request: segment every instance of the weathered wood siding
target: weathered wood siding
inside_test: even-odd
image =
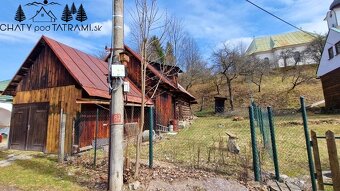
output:
[[[192,115],[190,102],[182,99],[181,98],[177,98],[176,101],[176,119],[183,120],[189,119]]]
[[[76,143],[80,148],[92,145],[92,142],[95,138],[97,107],[94,105],[88,105],[84,104],[86,105],[82,105],[82,111],[77,121],[76,128],[76,133],[78,137]],[[109,138],[110,132],[109,115],[109,111],[99,107],[98,124],[98,139]],[[136,123],[138,128],[140,124],[140,119],[141,111],[139,106],[125,106],[124,113],[124,117],[125,123]],[[149,129],[150,121],[149,108],[145,108],[145,118],[144,129]],[[127,136],[127,130],[125,127],[124,132],[125,136]],[[133,130],[129,128],[130,132]]]
[[[130,55],[130,59],[126,66],[127,67],[126,71],[127,69],[128,76],[131,80],[133,82],[140,88],[141,80],[141,67],[140,63],[135,57],[131,56]]]
[[[78,144],[80,149],[81,148],[87,146],[92,145],[92,140],[94,140],[95,139],[96,129],[97,107],[94,105],[90,105],[84,104],[86,105],[82,105],[82,111],[80,115],[80,120],[77,125],[79,133],[79,140]],[[110,111],[99,108],[98,123],[98,139],[109,138],[110,132],[109,116],[109,112]]]
[[[41,89],[56,87],[78,84],[76,82],[63,65],[58,59],[49,47],[45,46],[34,61],[27,74],[26,74],[18,85],[17,92],[23,91],[27,91]]]
[[[325,101],[325,105],[327,109],[340,109],[340,68],[339,68],[321,77],[322,84]]]
[[[156,96],[155,102],[156,118],[156,123],[164,126],[168,126],[171,119],[174,119],[174,104],[173,99],[171,95],[167,93],[163,93],[163,94]]]
[[[58,151],[59,138],[60,120],[60,116],[61,108],[67,115],[66,124],[66,128],[65,149],[66,153],[71,153],[72,145],[72,133],[73,129],[72,122],[76,116],[77,112],[80,112],[80,105],[76,103],[76,99],[81,97],[82,91],[74,86],[66,86],[62,87],[50,88],[44,89],[28,91],[18,92],[14,98],[13,104],[18,104],[35,103],[48,102],[49,104],[48,123],[47,130],[46,151],[44,152],[51,153],[57,153]]]

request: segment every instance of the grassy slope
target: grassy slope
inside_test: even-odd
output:
[[[76,177],[67,175],[67,170],[63,167],[58,165],[56,157],[42,154],[33,154],[33,158],[29,160],[19,160],[15,161],[12,165],[5,167],[0,168],[0,184],[2,185],[14,187],[23,190],[49,190],[47,191],[57,190],[74,191],[87,190],[87,188],[82,186],[77,182]],[[15,151],[0,151],[0,156],[4,157],[9,154],[15,153]]]
[[[295,108],[299,106],[299,97],[304,95],[308,104],[323,100],[323,95],[321,81],[318,79],[314,79],[308,83],[304,83],[289,92],[287,91],[292,87],[291,78],[287,79],[283,82],[281,81],[282,69],[276,69],[269,75],[264,77],[262,85],[261,92],[258,92],[258,88],[255,84],[246,82],[243,76],[238,77],[234,82],[233,85],[235,104],[236,107],[244,107],[249,104],[250,96],[252,95],[258,103],[265,105],[270,105],[276,108]],[[214,96],[218,94],[213,83],[209,81],[204,82],[200,81],[188,90],[197,98],[199,104],[194,105],[194,110],[197,111],[200,107],[201,99],[203,95],[208,97],[207,104],[204,110],[213,110],[214,106]],[[317,67],[315,64],[310,66],[303,66],[305,70],[312,75],[316,74]],[[227,96],[227,86],[224,80],[221,87],[223,96]],[[229,105],[226,101],[226,106],[230,106]]]

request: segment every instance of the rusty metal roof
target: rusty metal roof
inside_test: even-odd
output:
[[[108,67],[107,63],[95,57],[85,53],[81,51],[66,45],[43,35],[39,41],[41,43],[47,42],[46,43],[51,49],[55,54],[60,61],[65,67],[71,75],[86,92],[89,96],[110,99],[109,90],[107,81]],[[141,92],[133,82],[127,78],[126,78],[130,83],[130,91],[126,96],[128,102],[137,103],[141,103]],[[150,99],[147,104],[152,104]],[[26,60],[23,65],[24,67]],[[17,74],[21,71],[19,70]],[[15,79],[16,77],[12,78]]]
[[[165,76],[151,64],[148,64],[147,67],[150,71],[154,73],[161,81],[167,84],[173,88],[177,91],[181,93],[182,93],[190,98],[192,103],[197,103],[196,98],[183,88],[179,83],[175,84],[174,82],[170,80]],[[141,62],[142,59],[140,55],[127,46],[125,44],[125,49],[129,52]]]

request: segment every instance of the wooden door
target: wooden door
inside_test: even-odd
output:
[[[22,104],[13,106],[12,117],[11,121],[10,146],[11,149],[27,150],[40,151],[44,151],[45,147],[47,130],[48,112],[48,107],[49,109],[48,103],[37,103],[33,104]]]
[[[48,113],[48,104],[35,104],[30,107],[29,116],[29,121],[27,141],[27,150],[40,151],[44,151],[45,144],[46,140],[47,129]]]
[[[25,150],[26,146],[27,130],[28,123],[29,107],[28,107],[24,105],[14,105],[13,107],[11,120],[10,131],[10,148],[13,149]]]

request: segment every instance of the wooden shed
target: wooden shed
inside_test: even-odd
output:
[[[13,96],[13,106],[9,144],[10,149],[30,150],[41,151],[48,153],[55,153],[58,151],[60,120],[61,109],[67,115],[66,124],[65,153],[71,153],[74,139],[73,134],[73,121],[78,113],[96,108],[92,105],[104,101],[108,102],[110,96],[108,92],[107,75],[107,63],[99,59],[44,36],[42,36],[9,84],[3,94]],[[126,107],[130,105],[137,105],[141,103],[141,91],[127,78],[125,79],[130,82],[131,90],[125,97]],[[153,105],[150,99],[146,104]],[[85,134],[79,136],[89,136]]]
[[[214,97],[215,101],[215,113],[224,113],[225,111],[225,101],[228,99],[225,97],[220,96],[216,96]]]

